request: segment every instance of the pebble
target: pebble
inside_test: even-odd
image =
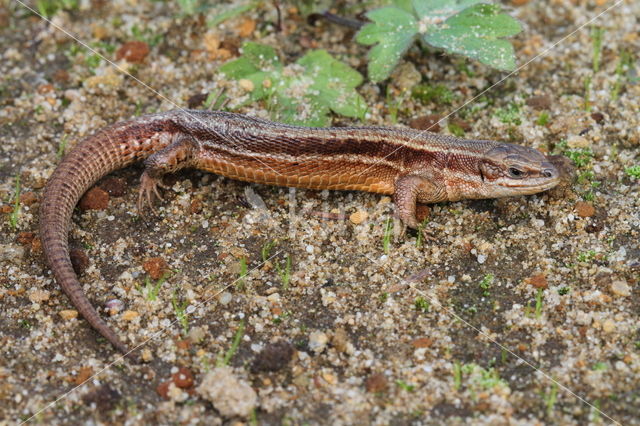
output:
[[[15,264],[20,264],[24,256],[25,252],[24,248],[19,245],[9,244],[0,245],[0,261],[8,261]]]
[[[324,351],[329,340],[329,339],[326,333],[319,331],[315,331],[310,334],[309,339],[309,347],[314,353],[318,354]]]
[[[349,219],[353,224],[357,225],[362,223],[366,220],[368,216],[367,212],[362,210],[358,210],[350,215]]]
[[[104,190],[98,187],[93,187],[83,195],[83,196],[80,200],[78,205],[81,210],[105,210],[108,206],[109,198],[109,194]]]
[[[176,386],[180,388],[184,389],[192,387],[194,383],[194,379],[193,375],[190,370],[185,367],[180,367],[178,371],[172,375],[172,379]]]
[[[64,319],[65,320],[69,320],[74,319],[78,317],[78,311],[74,310],[63,310],[59,312],[60,317]]]
[[[595,209],[593,205],[591,203],[582,201],[578,201],[575,205],[575,209],[578,215],[579,216],[583,218],[590,217],[595,215]]]
[[[582,136],[577,135],[573,135],[568,138],[567,142],[567,146],[570,148],[588,148],[590,145],[590,143],[587,139]]]
[[[611,290],[614,295],[625,297],[630,296],[631,292],[631,288],[630,287],[625,281],[617,280],[618,281],[614,281],[611,285]]]
[[[384,374],[380,373],[373,373],[365,380],[365,385],[367,392],[372,393],[380,393],[386,391],[388,387],[388,382]]]
[[[251,80],[245,79],[240,79],[238,82],[239,86],[244,90],[248,92],[252,92],[253,91],[255,87],[253,82]]]
[[[602,330],[607,333],[610,333],[614,331],[616,327],[614,321],[610,319],[606,319],[602,324]]]
[[[149,53],[150,49],[147,43],[140,41],[128,41],[119,48],[116,53],[116,59],[119,60],[124,59],[128,62],[133,63],[142,63]]]
[[[126,321],[130,321],[138,317],[139,315],[140,314],[136,311],[128,310],[122,313],[122,319]]]
[[[481,254],[477,256],[477,260],[479,264],[484,264],[487,259],[487,256],[482,254]]]
[[[232,297],[231,293],[224,291],[226,292],[221,293],[218,299],[219,303],[223,305],[226,305],[231,302],[232,298]]]
[[[215,409],[224,417],[248,417],[253,411],[257,404],[257,395],[251,386],[235,377],[231,368],[227,366],[218,367],[207,373],[202,382],[196,389],[197,393],[211,402]]]
[[[438,133],[441,129],[439,122],[442,118],[439,114],[429,114],[427,115],[423,115],[411,120],[409,123],[409,126],[414,129],[420,130],[424,130],[435,133]]]
[[[122,300],[118,299],[111,299],[105,303],[105,307],[108,311],[111,316],[115,315],[121,311],[124,307],[124,303]]]
[[[29,294],[29,300],[34,303],[41,303],[45,301],[49,300],[50,296],[49,292],[38,289],[33,289]]]
[[[159,257],[153,257],[145,260],[142,266],[145,271],[149,274],[152,279],[156,280],[160,279],[169,268],[167,262],[163,258]]]

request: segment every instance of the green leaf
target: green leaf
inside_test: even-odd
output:
[[[324,50],[311,51],[297,61],[296,65],[285,67],[280,63],[274,49],[255,43],[248,43],[243,46],[243,56],[222,66],[220,70],[232,79],[249,79],[253,84],[253,89],[250,93],[250,100],[256,101],[264,98],[274,120],[292,124],[311,126],[325,126],[330,123],[329,113],[333,111],[344,116],[362,118],[367,109],[364,99],[355,91],[355,87],[361,84],[363,79],[359,73],[347,65],[337,60]],[[271,84],[264,84],[268,80]]]
[[[418,30],[418,23],[412,14],[395,7],[386,7],[371,11],[366,15],[372,22],[363,26],[356,36],[357,42],[367,45],[377,44],[370,51],[368,55],[369,61],[368,70],[369,78],[374,82],[378,82],[387,78],[402,56],[413,42]]]
[[[421,18],[427,18],[435,20],[440,19],[445,20],[463,10],[480,3],[489,3],[489,0],[412,0],[413,7],[417,15]]]
[[[500,6],[484,4],[478,4],[461,12],[446,20],[443,25],[439,25],[436,29],[423,35],[424,41],[433,46],[441,48],[449,52],[461,54],[468,57],[476,59],[487,65],[500,70],[515,70],[515,60],[513,46],[507,41],[498,38],[513,36],[521,31],[521,27],[517,20],[501,12]]]

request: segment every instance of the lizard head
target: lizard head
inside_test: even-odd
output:
[[[536,149],[505,143],[491,149],[485,153],[479,164],[480,175],[485,186],[490,187],[494,196],[511,196],[533,194],[547,190],[557,185],[560,180],[560,174],[557,168],[549,160],[546,156]]]

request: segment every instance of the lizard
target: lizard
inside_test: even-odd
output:
[[[228,112],[197,110],[172,110],[143,116],[108,126],[83,139],[64,158],[49,178],[42,197],[40,209],[40,233],[44,255],[58,284],[84,319],[117,349],[125,354],[129,353],[127,346],[100,316],[83,291],[70,261],[68,235],[74,208],[83,194],[105,175],[139,161],[144,161],[137,204],[140,214],[147,204],[152,208],[156,198],[163,200],[159,191],[163,175],[187,168],[195,168],[238,180],[263,184],[324,190],[353,190],[392,195],[402,227],[417,228],[416,204],[525,195],[546,191],[560,182],[560,171],[541,151],[525,146],[490,140],[466,140],[451,136],[410,129],[378,127],[340,127],[314,128],[288,125]]]

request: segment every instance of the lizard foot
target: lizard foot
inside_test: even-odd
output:
[[[163,198],[159,192],[158,187],[165,189],[169,188],[161,183],[161,178],[153,178],[145,171],[141,177],[141,183],[138,196],[137,207],[139,216],[143,216],[145,204],[148,205],[151,210],[154,214],[158,214],[154,207],[154,197],[163,202]]]

